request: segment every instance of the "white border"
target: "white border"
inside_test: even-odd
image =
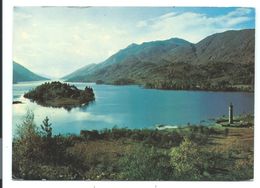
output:
[[[59,181],[13,181],[11,178],[11,148],[12,106],[12,28],[12,16],[13,6],[195,6],[212,7],[210,6],[219,7],[256,7],[256,51],[259,52],[259,7],[257,7],[257,0],[178,0],[159,0],[155,1],[147,0],[3,0],[3,79],[3,156],[3,187],[24,187],[28,188],[37,186],[37,188],[56,187],[63,187],[65,188],[74,186],[78,188],[84,187],[85,188],[92,187],[100,188],[98,187],[117,188],[144,187],[171,187],[175,186],[178,187],[182,186],[193,187],[205,187],[218,188],[226,185],[238,188],[247,186],[254,187],[259,187],[260,172],[259,171],[259,160],[256,159],[260,157],[259,152],[259,137],[258,125],[259,119],[259,101],[257,97],[259,93],[259,87],[257,87],[259,79],[259,68],[260,68],[258,55],[256,52],[256,74],[255,107],[255,174],[254,181],[244,182],[163,182],[107,182],[67,181],[63,182]]]
[[[151,0],[13,0],[13,4],[19,6],[37,6],[41,5],[56,6],[65,6],[63,5],[70,6],[116,6],[222,6],[227,7],[234,6],[253,7],[257,4],[255,0],[245,0],[247,1],[239,0],[205,0]]]

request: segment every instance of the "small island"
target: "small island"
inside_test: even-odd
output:
[[[24,94],[24,97],[29,99],[43,106],[54,107],[62,107],[66,109],[71,109],[72,107],[76,107],[88,104],[90,102],[94,101],[95,99],[94,93],[92,88],[87,86],[86,85],[85,90],[81,90],[76,87],[77,86],[66,84],[68,83],[62,83],[58,81],[53,81],[55,82],[47,82]]]
[[[13,104],[22,104],[22,102],[20,101],[13,101]]]

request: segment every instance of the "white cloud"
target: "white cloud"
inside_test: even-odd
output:
[[[168,13],[153,19],[143,20],[141,22],[137,23],[137,27],[142,27],[140,28],[145,29],[148,31],[145,36],[141,37],[140,41],[147,41],[157,39],[161,39],[161,40],[169,38],[176,37],[182,38],[195,43],[207,36],[214,33],[223,31],[231,29],[235,29],[236,25],[249,21],[252,19],[249,15],[253,10],[246,8],[238,8],[233,11],[225,15],[217,16],[213,17],[205,14],[191,12],[177,13]]]
[[[14,14],[14,21],[24,21],[32,18],[33,16],[31,14],[20,12],[15,11]]]
[[[142,28],[142,27],[146,27],[147,25],[147,21],[140,21],[137,23],[137,27]]]
[[[229,13],[228,12],[228,17],[231,17],[242,16],[250,14],[252,11],[252,9],[248,8],[237,8],[236,10]]]

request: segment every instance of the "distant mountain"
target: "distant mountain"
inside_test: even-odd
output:
[[[171,39],[163,41],[155,41],[142,43],[141,45],[134,44],[134,43],[130,45],[126,48],[121,50],[115,54],[113,55],[103,62],[98,64],[93,64],[87,65],[64,77],[63,78],[68,80],[69,81],[86,81],[86,76],[94,74],[112,65],[120,64],[129,63],[137,61],[145,61],[149,62],[151,61],[154,63],[159,63],[161,60],[161,54],[165,53],[172,49],[176,48],[180,46],[184,46],[191,45],[189,42],[182,39],[174,38]]]
[[[79,79],[82,77],[83,80],[85,78],[83,77],[87,74],[89,74],[93,72],[94,71],[97,64],[91,64],[87,65],[77,70],[70,74],[63,77],[62,79],[68,80],[69,79],[76,77],[80,80],[78,81],[82,81]]]
[[[146,42],[139,45],[132,44],[113,55],[103,62],[89,67],[85,67],[71,74],[67,79],[69,81],[81,81],[85,82],[89,81],[94,82],[98,81],[102,83],[113,84],[140,84],[151,88],[174,89],[210,89],[223,90],[227,88],[247,87],[249,84],[252,89],[254,81],[254,67],[255,29],[245,29],[247,30],[228,31],[211,35],[202,40],[198,43],[194,44],[182,39],[174,38],[163,41]]]
[[[134,44],[129,45],[128,47],[122,50],[108,58],[107,60],[102,63],[103,66],[112,65],[120,63],[124,63],[128,61],[144,61],[149,62],[158,63],[162,60],[161,55],[179,47],[187,46],[191,45],[191,43],[182,39],[177,38],[173,38],[168,40],[163,41],[159,41],[145,42],[140,45]]]
[[[115,54],[113,55],[103,62],[98,64],[93,64],[87,65],[79,69],[68,75],[62,78],[71,81],[86,81],[86,75],[96,74],[95,73],[95,71],[104,69],[105,68],[109,66],[126,62],[137,61],[140,59],[148,61],[152,61],[156,64],[160,59],[160,54],[180,46],[184,46],[192,44],[182,39],[174,38],[164,41],[160,41],[146,42],[140,45],[134,44],[134,43],[130,45],[126,48],[121,50]]]
[[[15,62],[13,62],[13,83],[15,83],[23,81],[35,81],[44,80],[48,80],[48,79],[38,75],[32,72],[23,66]]]

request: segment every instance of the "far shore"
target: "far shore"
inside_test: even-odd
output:
[[[122,86],[138,86],[144,89],[150,89],[163,90],[182,91],[195,91],[214,92],[243,92],[254,93],[254,89],[251,88],[251,85],[235,86],[229,86],[226,88],[219,89],[209,88],[202,88],[198,87],[192,88],[166,88],[148,87],[144,85],[146,84],[132,83],[127,83],[119,84],[103,82],[102,83],[98,83],[91,81],[87,82],[83,81],[74,81],[64,80],[64,82],[72,83],[76,82],[81,83],[94,83],[97,85],[103,85]]]

